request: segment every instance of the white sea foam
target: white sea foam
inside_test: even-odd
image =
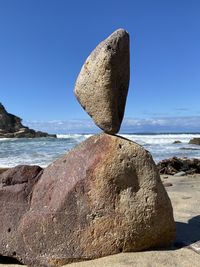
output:
[[[190,139],[191,139],[197,136],[197,134],[157,134],[153,135],[149,134],[145,135],[141,134],[142,135],[137,134],[129,135],[124,134],[126,135],[121,135],[133,141],[137,142],[141,144],[170,144],[177,140],[181,141],[183,143],[188,143]]]
[[[20,139],[10,139],[0,138],[0,167],[10,167],[15,166],[21,164],[39,165],[43,167],[47,166],[49,164],[74,147],[74,146],[90,137],[90,134],[67,134],[61,135],[59,134],[57,139],[52,138]],[[168,158],[173,156],[184,157],[193,157],[200,158],[200,146],[190,145],[188,144],[189,140],[195,137],[199,137],[200,135],[192,134],[159,134],[154,135],[148,134],[122,134],[122,136],[126,138],[134,141],[138,143],[151,152],[155,161],[157,162],[163,159]],[[182,142],[179,144],[174,144],[172,143],[177,140]]]

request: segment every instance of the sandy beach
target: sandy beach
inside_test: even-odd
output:
[[[187,267],[191,266],[195,267],[199,266],[200,254],[200,211],[199,207],[200,199],[200,175],[194,174],[196,175],[182,176],[176,176],[162,175],[161,178],[164,183],[172,186],[165,187],[172,202],[177,230],[177,236],[174,247],[170,249],[132,253],[123,253],[102,258],[95,260],[70,264],[66,265],[72,267],[99,267],[103,266],[112,267],[123,267],[127,266],[144,267],[161,267],[165,266],[169,267],[174,266]],[[12,264],[5,263],[5,259],[1,259],[0,263],[0,267],[18,267],[22,265]]]

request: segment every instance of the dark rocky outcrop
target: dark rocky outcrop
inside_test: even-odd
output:
[[[187,174],[200,173],[200,160],[198,159],[180,158],[174,157],[172,158],[171,158],[163,160],[157,164],[158,169],[161,175],[162,174],[174,175],[181,172],[185,172],[185,174]]]
[[[190,140],[189,143],[190,144],[200,145],[200,138],[194,138]]]
[[[178,144],[183,143],[179,140],[175,140],[173,143],[174,144]]]
[[[58,266],[70,262],[96,258],[121,252],[132,251],[138,251],[151,248],[169,246],[175,235],[175,226],[171,203],[161,181],[156,167],[150,154],[137,144],[129,140],[115,136],[104,134],[93,136],[47,167],[33,187],[27,187],[33,190],[26,193],[24,188],[27,184],[27,175],[21,175],[21,166],[18,171],[10,170],[2,174],[2,190],[7,190],[4,195],[1,194],[4,209],[1,218],[3,227],[1,234],[0,253],[9,256],[15,257],[22,262],[31,266]],[[31,202],[27,197],[31,195]],[[13,217],[10,223],[8,218]],[[16,216],[13,215],[19,210]]]
[[[52,135],[44,132],[38,131],[36,131],[32,129],[30,129],[22,124],[22,119],[12,114],[8,113],[2,104],[0,102],[0,138],[26,138],[45,137],[56,137],[56,135]]]

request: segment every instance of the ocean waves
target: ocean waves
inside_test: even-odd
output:
[[[0,139],[0,167],[10,167],[15,166],[20,164],[39,165],[43,167],[47,166],[62,155],[67,152],[79,143],[85,140],[91,136],[90,134],[68,134],[64,135],[57,135],[58,139],[50,138],[38,138],[30,139],[26,138],[18,139]],[[122,136],[140,144],[147,150],[151,152],[154,159],[157,162],[163,159],[168,158],[173,156],[194,158],[192,157],[200,158],[200,146],[192,145],[188,144],[189,140],[195,137],[200,137],[196,134],[122,134]],[[177,140],[181,141],[181,143],[173,144]]]

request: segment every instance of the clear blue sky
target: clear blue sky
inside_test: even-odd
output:
[[[19,115],[26,121],[46,121],[59,120],[64,121],[88,119],[88,117],[76,100],[73,94],[74,83],[82,65],[89,54],[96,46],[100,42],[118,28],[124,28],[129,32],[131,39],[131,80],[125,114],[125,118],[141,120],[148,119],[181,117],[185,121],[185,117],[197,118],[195,122],[200,122],[200,17],[200,0],[100,0],[0,0],[0,100],[6,107],[9,112]]]

